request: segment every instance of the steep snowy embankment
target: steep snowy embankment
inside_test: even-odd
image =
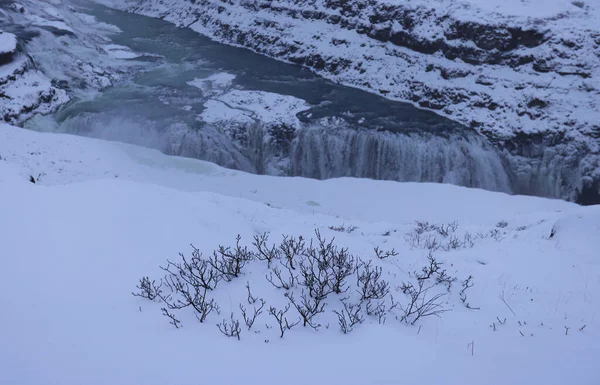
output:
[[[141,64],[118,59],[130,59],[140,56],[127,48],[111,44],[107,36],[120,31],[117,27],[96,21],[94,17],[77,11],[69,2],[58,1],[46,2],[23,0],[18,3],[0,2],[0,30],[5,29],[0,34],[0,119],[5,122],[14,123],[21,123],[36,114],[48,114],[54,112],[74,96],[80,97],[91,94],[120,80],[126,71],[135,65]]]
[[[315,382],[330,384],[390,384],[402,381],[427,385],[447,384],[544,385],[596,385],[600,374],[596,359],[600,354],[600,261],[597,254],[600,213],[597,207],[581,207],[562,201],[509,195],[447,185],[402,183],[354,179],[318,180],[258,176],[224,169],[206,162],[169,156],[134,146],[65,135],[37,133],[0,124],[0,249],[4,273],[0,282],[0,307],[6,311],[0,319],[0,383],[13,385],[130,384],[229,384],[242,382],[297,385]],[[179,252],[191,257],[190,241],[208,258],[218,245],[234,245],[236,233],[249,248],[253,236],[268,231],[275,242],[283,234],[313,238],[315,230],[381,271],[390,291],[383,306],[394,300],[400,305],[386,313],[383,323],[361,306],[363,321],[348,334],[341,334],[335,310],[340,311],[340,299],[355,301],[356,278],[349,279],[346,294],[328,294],[324,309],[314,319],[319,331],[298,324],[281,339],[277,322],[267,311],[272,305],[281,310],[291,300],[285,289],[276,289],[265,279],[281,261],[268,268],[265,261],[248,261],[239,277],[221,283],[208,295],[220,305],[220,315],[213,311],[203,324],[197,321],[191,308],[172,310],[184,326],[176,330],[161,313],[162,304],[131,296],[137,281],[143,274],[159,280],[166,259],[177,261]],[[439,283],[441,317],[423,317],[413,325],[398,319],[410,299],[399,287],[428,263],[428,249],[454,283],[448,290]],[[240,305],[252,311],[247,282],[253,295],[267,303],[249,332],[243,321],[240,341],[223,336],[214,324],[231,317],[242,320]],[[374,246],[399,253],[384,259],[375,258]],[[468,278],[473,286],[466,291],[470,310],[461,299],[462,282]],[[300,316],[292,306],[286,314],[292,323]],[[292,291],[299,299],[302,281]]]
[[[110,0],[101,1],[123,9],[164,19],[193,29],[225,43],[243,46],[275,58],[304,65],[333,80],[430,109],[476,129],[506,152],[523,190],[544,180],[554,181],[558,189],[556,196],[590,202],[600,201],[600,42],[600,6],[597,1],[478,1],[323,0],[235,1],[200,0],[196,1],[180,0],[165,2],[153,0],[136,0],[123,3]]]

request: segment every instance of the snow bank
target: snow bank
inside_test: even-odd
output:
[[[578,250],[584,245],[591,250],[600,250],[600,213],[600,204],[587,209],[575,210],[561,216],[555,223],[550,233],[551,239],[556,239],[558,246],[566,252],[572,252],[573,258],[583,258],[585,262],[594,265],[600,265],[600,254],[588,255],[579,252]]]
[[[5,32],[0,31],[0,55],[2,55],[15,52],[17,47],[17,39],[15,35],[11,33]]]
[[[107,44],[102,47],[107,53],[111,58],[118,59],[134,59],[144,55],[132,51],[130,48],[121,45],[113,44]]]
[[[217,73],[204,78],[196,78],[193,80],[188,82],[187,84],[202,90],[203,94],[207,96],[214,96],[222,94],[228,89],[230,88],[236,76],[232,74],[226,73]]]
[[[0,305],[10,316],[0,317],[1,382],[9,384],[77,384],[142,383],[152,385],[206,383],[227,384],[251,381],[263,384],[306,384],[315,380],[329,384],[398,383],[398,379],[419,384],[528,384],[532,383],[596,385],[599,374],[596,359],[600,353],[600,284],[595,242],[581,237],[567,245],[570,238],[593,222],[597,226],[598,210],[560,201],[515,196],[437,184],[408,184],[352,179],[322,181],[250,175],[223,169],[201,161],[171,157],[138,147],[64,135],[37,133],[0,125],[0,249],[5,273],[0,282]],[[323,325],[318,332],[298,326],[280,339],[268,314],[261,315],[253,332],[243,331],[241,342],[222,336],[214,326],[247,299],[245,283],[250,282],[254,294],[279,307],[285,297],[264,280],[265,267],[254,261],[236,281],[220,284],[214,294],[221,306],[221,315],[212,314],[204,325],[197,322],[191,312],[181,311],[182,329],[174,329],[160,313],[160,305],[130,295],[140,275],[159,275],[158,265],[182,252],[188,254],[190,241],[207,255],[219,244],[230,245],[237,233],[247,245],[254,234],[266,232],[310,236],[315,228],[364,258],[371,258],[374,245],[397,250],[400,256],[373,263],[382,266],[394,289],[425,261],[427,250],[411,248],[405,239],[417,219],[438,223],[459,220],[461,231],[480,232],[496,231],[495,238],[478,239],[472,248],[434,253],[449,272],[462,278],[472,274],[475,284],[468,299],[482,309],[467,310],[452,291],[444,305],[453,310],[410,327],[391,318],[383,326],[369,318],[348,336],[339,332],[335,315],[328,308],[318,321]],[[329,226],[358,226],[352,233],[332,231]],[[573,215],[590,219],[577,224]],[[402,293],[394,291],[394,298],[403,299]],[[557,235],[549,237],[554,226]]]
[[[204,105],[205,109],[200,116],[202,120],[208,123],[223,123],[227,124],[228,122],[247,123],[254,121],[261,122],[268,124],[285,124],[295,128],[299,127],[299,121],[296,115],[300,112],[307,110],[311,107],[306,101],[292,96],[260,91],[238,90],[233,90],[222,95],[216,96],[208,101]]]

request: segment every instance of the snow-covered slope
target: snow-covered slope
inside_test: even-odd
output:
[[[355,179],[316,180],[249,175],[199,161],[165,156],[158,152],[122,144],[64,135],[36,133],[4,125],[0,126],[0,249],[4,272],[0,281],[0,307],[5,310],[0,320],[0,383],[7,384],[227,384],[245,382],[267,384],[388,384],[401,382],[425,384],[564,384],[595,385],[600,375],[596,360],[600,353],[600,261],[597,256],[600,215],[598,207],[581,207],[562,201],[509,195],[447,185],[401,183]],[[177,260],[179,251],[190,256],[190,242],[208,257],[218,245],[233,245],[237,233],[248,247],[254,235],[270,231],[273,241],[285,234],[312,238],[316,229],[360,258],[381,267],[395,300],[405,306],[407,298],[398,287],[427,262],[428,251],[415,242],[416,220],[437,224],[458,221],[457,238],[472,234],[472,246],[433,250],[433,255],[451,275],[460,279],[443,298],[441,318],[425,317],[413,325],[398,321],[391,310],[384,325],[370,315],[349,334],[340,333],[336,314],[341,296],[329,294],[324,313],[318,315],[319,331],[297,325],[280,340],[275,319],[264,310],[250,332],[243,328],[240,341],[223,336],[214,324],[230,317],[241,318],[239,303],[250,309],[245,283],[270,306],[283,307],[289,299],[264,279],[269,270],[263,261],[248,262],[240,277],[221,283],[211,294],[222,309],[200,324],[189,308],[176,313],[184,326],[176,330],[161,313],[161,304],[130,295],[141,275],[159,278],[166,259]],[[471,274],[474,285],[468,292],[468,303],[479,310],[468,309],[460,299],[460,283]],[[373,247],[397,251],[399,255],[380,260],[373,253]],[[287,313],[291,321],[298,317],[293,308]],[[425,229],[426,236],[438,236]],[[356,296],[353,288],[346,295]]]
[[[60,106],[68,102],[73,97],[93,93],[120,80],[130,67],[141,64],[120,60],[140,56],[127,48],[113,45],[106,36],[120,31],[117,27],[96,21],[92,16],[76,11],[69,2],[58,1],[46,2],[24,0],[18,3],[4,2],[0,3],[0,29],[7,30],[0,33],[0,120],[11,123],[21,123],[35,114],[47,114],[55,111]]]
[[[110,5],[138,13],[161,18],[193,29],[225,43],[243,46],[275,58],[304,65],[333,80],[430,109],[476,129],[508,154],[521,184],[527,185],[537,178],[555,178],[548,170],[564,169],[559,176],[563,190],[559,196],[577,200],[577,194],[589,195],[591,202],[600,199],[600,103],[600,5],[597,0],[583,1],[488,1],[312,0],[247,1],[243,0],[177,0],[166,2],[154,0],[113,1],[101,0]]]

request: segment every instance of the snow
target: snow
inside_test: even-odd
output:
[[[34,70],[26,71],[26,57],[19,55],[10,63],[0,67],[0,93],[5,96],[0,105],[0,115],[6,119],[23,119],[32,115],[32,111],[43,113],[49,113],[53,111],[56,105],[60,105],[69,101],[69,97],[65,91],[53,88],[50,81],[42,72]]]
[[[595,12],[600,8],[598,0],[581,1],[582,7],[576,5],[577,1],[571,0],[464,0],[457,1],[441,0],[416,0],[411,0],[416,5],[428,4],[431,6],[442,9],[446,12],[451,13],[463,12],[469,15],[477,15],[481,17],[484,15],[496,14],[500,16],[513,16],[539,19],[556,17],[567,14],[584,14],[590,12]],[[406,4],[407,0],[378,0],[378,2],[393,5]]]
[[[195,87],[202,90],[203,94],[207,96],[213,96],[221,94],[225,91],[230,88],[232,84],[236,77],[235,75],[228,73],[222,72],[213,74],[204,78],[196,78],[193,80],[186,83],[189,85]]]
[[[292,127],[299,127],[300,123],[295,115],[310,108],[310,105],[304,100],[291,96],[261,91],[239,90],[233,90],[222,95],[213,98],[204,103],[205,109],[200,116],[202,120],[208,123],[232,122],[243,123],[249,123],[253,121],[258,121],[266,123],[286,124]]]
[[[209,123],[229,124],[234,123],[245,124],[255,122],[286,124],[297,128],[300,123],[296,115],[300,112],[307,110],[310,106],[306,101],[292,96],[254,90],[232,89],[236,75],[224,72],[219,72],[203,78],[197,78],[186,83],[201,90],[204,95],[210,98],[204,105],[204,111],[199,115],[200,120]]]
[[[0,305],[7,313],[0,320],[0,382],[14,385],[55,384],[227,384],[244,382],[294,385],[318,382],[325,384],[386,384],[403,382],[425,384],[564,384],[595,385],[600,375],[596,360],[600,353],[600,260],[597,254],[600,207],[581,207],[562,201],[501,194],[447,185],[400,183],[345,178],[325,181],[250,175],[195,160],[167,156],[134,146],[66,135],[38,133],[0,125],[0,255],[4,255],[0,294]],[[463,279],[472,274],[475,283],[468,300],[482,310],[465,309],[453,288],[445,305],[452,309],[439,318],[429,317],[410,327],[390,317],[384,326],[369,318],[346,336],[339,331],[331,303],[318,321],[326,326],[317,331],[297,326],[280,339],[268,314],[261,314],[253,332],[242,331],[241,342],[221,335],[214,325],[232,312],[239,316],[238,304],[246,302],[245,282],[251,283],[253,293],[279,308],[286,299],[266,281],[264,262],[250,262],[241,277],[220,285],[213,293],[221,308],[221,315],[211,314],[204,325],[197,322],[190,311],[179,312],[183,327],[175,330],[160,313],[161,305],[131,295],[140,276],[159,277],[158,266],[182,253],[190,254],[190,241],[207,256],[220,244],[230,245],[238,232],[248,246],[253,235],[268,231],[276,238],[283,234],[310,236],[315,228],[363,258],[371,259],[374,245],[397,250],[400,256],[373,262],[382,267],[394,289],[424,263],[428,251],[410,247],[406,238],[418,219],[436,223],[459,222],[459,232],[486,232],[497,228],[498,238],[476,239],[473,248],[434,252],[450,273]],[[328,226],[358,226],[352,233],[334,232]],[[401,292],[394,291],[394,298],[404,300]],[[504,219],[507,227],[495,226]],[[30,174],[39,180],[30,184]]]
[[[37,15],[28,15],[28,19],[32,21],[34,25],[42,27],[48,27],[53,28],[57,30],[70,33],[75,35],[75,31],[68,25],[64,21],[56,20],[48,20],[44,18]]]
[[[15,52],[17,47],[17,39],[15,35],[11,33],[0,31],[0,55],[2,55]]]
[[[121,45],[113,44],[108,44],[103,46],[103,48],[111,58],[118,59],[134,59],[140,57],[141,55],[134,52],[129,48]]]

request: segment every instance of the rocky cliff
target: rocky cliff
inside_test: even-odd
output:
[[[112,57],[116,54],[111,51],[118,47],[108,44],[107,35],[119,32],[119,28],[99,22],[93,17],[75,10],[70,3],[59,0],[42,1],[32,0],[23,0],[18,3],[0,0],[0,121],[19,125],[36,114],[49,114],[71,100],[72,96],[76,93],[80,96],[93,93],[120,80],[132,63],[124,63],[119,66],[115,65]]]

